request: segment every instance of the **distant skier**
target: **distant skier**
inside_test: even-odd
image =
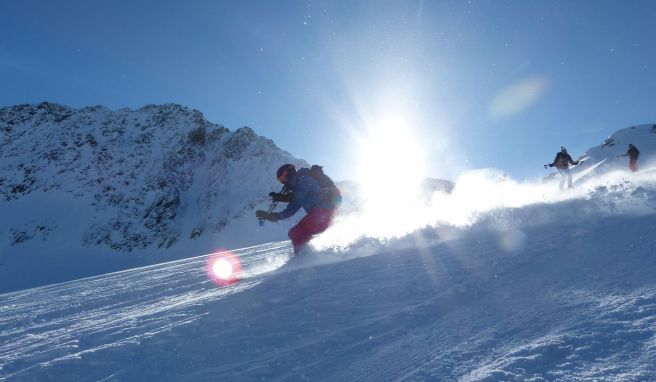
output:
[[[560,189],[564,189],[565,181],[567,181],[568,188],[572,188],[572,178],[569,165],[578,165],[584,161],[574,161],[568,153],[565,147],[561,145],[561,150],[557,153],[555,158],[553,162],[549,164],[544,165],[545,168],[550,167],[556,167],[558,171],[561,176],[561,180],[559,186]]]
[[[288,235],[292,242],[295,254],[299,253],[312,238],[312,236],[323,232],[329,227],[333,220],[337,209],[341,203],[341,193],[330,178],[324,174],[321,166],[314,166],[310,169],[302,168],[297,171],[293,164],[285,164],[278,169],[277,174],[278,179],[288,192],[277,193],[273,192],[269,194],[274,202],[289,203],[283,211],[277,213],[260,210],[256,211],[257,218],[274,222],[279,220],[288,218],[295,214],[302,206],[308,214],[289,230]]]
[[[637,163],[639,156],[640,152],[639,151],[633,144],[629,144],[629,147],[625,155],[618,155],[618,157],[624,157],[629,156],[629,168],[630,168],[632,172],[637,172],[638,168]]]

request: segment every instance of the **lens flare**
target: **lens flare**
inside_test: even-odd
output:
[[[206,266],[206,271],[209,279],[214,283],[221,286],[231,285],[239,281],[239,277],[241,272],[241,263],[238,257],[228,251],[223,252],[219,252],[208,255]]]
[[[514,84],[506,88],[502,91],[494,98],[489,107],[489,112],[490,116],[497,118],[517,115],[538,101],[546,91],[548,81],[544,78],[538,76],[533,78],[529,78]]]

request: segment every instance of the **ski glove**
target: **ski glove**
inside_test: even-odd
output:
[[[291,193],[282,193],[271,192],[269,195],[275,203],[276,202],[291,203],[293,200],[293,194]]]
[[[258,210],[257,212],[256,210],[256,216],[258,219],[267,220],[274,222],[278,220],[276,216],[276,214],[267,212],[262,210]]]

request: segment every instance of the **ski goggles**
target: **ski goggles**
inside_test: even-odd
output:
[[[283,184],[287,182],[288,174],[287,170],[286,172],[282,173],[278,178],[279,182]]]

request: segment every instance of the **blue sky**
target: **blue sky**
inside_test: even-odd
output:
[[[562,143],[575,157],[619,128],[656,121],[656,2],[652,1],[143,1],[24,1],[0,1],[0,106],[47,101],[78,107],[102,104],[114,109],[172,102],[198,109],[211,121],[233,129],[248,125],[296,156],[322,165],[337,179],[352,178],[363,147],[387,120],[395,120],[391,130],[411,136],[423,153],[427,175],[455,179],[460,172],[473,168],[496,167],[519,179],[535,179],[545,174],[542,164],[550,162]],[[407,151],[390,149],[387,160],[406,161]],[[402,179],[402,174],[393,174],[392,180]]]

